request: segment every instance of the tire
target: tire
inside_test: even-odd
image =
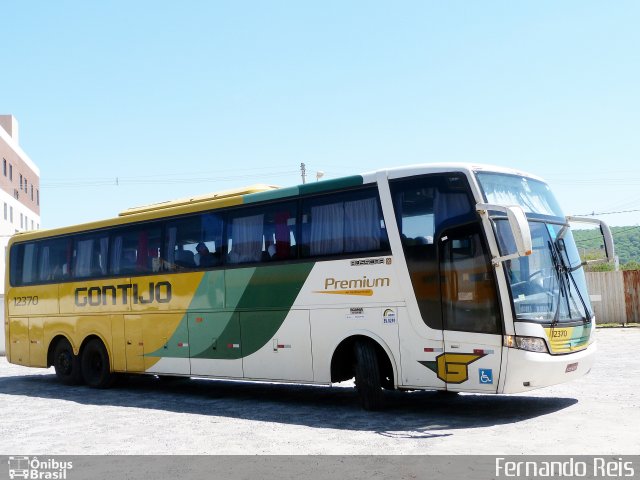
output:
[[[110,365],[108,353],[104,345],[101,340],[94,338],[86,344],[81,353],[81,369],[83,379],[86,385],[92,388],[107,388],[111,386],[115,377],[110,370]]]
[[[57,378],[62,383],[66,385],[78,385],[82,383],[82,378],[80,361],[78,356],[74,355],[71,345],[67,339],[63,338],[57,342],[53,351],[53,364]]]
[[[364,341],[358,341],[355,345],[355,356],[356,360],[355,371],[355,377],[356,389],[361,401],[362,407],[366,410],[374,411],[384,408],[384,401],[379,364],[374,345],[370,342]]]

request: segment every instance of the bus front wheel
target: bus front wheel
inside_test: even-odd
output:
[[[57,378],[65,385],[77,385],[82,383],[82,377],[79,357],[75,355],[71,346],[68,340],[63,338],[57,342],[53,351],[53,364]]]
[[[93,338],[84,347],[81,354],[81,364],[82,376],[86,385],[93,388],[108,388],[113,382],[114,376],[110,370],[110,365],[108,353],[103,343],[98,338]]]
[[[360,398],[362,406],[365,410],[379,410],[383,408],[384,402],[380,370],[378,359],[374,345],[371,342],[362,340],[355,343],[355,357],[356,361],[355,368],[355,377],[356,389]]]

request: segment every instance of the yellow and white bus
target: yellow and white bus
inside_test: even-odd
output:
[[[260,186],[126,210],[114,219],[65,228],[16,234],[9,243],[6,277],[6,350],[9,362],[34,367],[53,367],[61,382],[107,388],[117,373],[168,375],[325,384],[354,378],[364,408],[381,408],[385,389],[425,389],[496,393],[520,392],[574,379],[590,371],[596,347],[593,341],[595,321],[578,252],[568,222],[547,185],[537,177],[510,169],[466,164],[433,164],[397,168],[287,188]],[[608,227],[599,221],[608,257],[613,259],[613,244]]]

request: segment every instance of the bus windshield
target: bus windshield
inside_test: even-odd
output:
[[[533,254],[505,262],[505,268],[514,302],[516,319],[546,323],[563,323],[579,321],[589,321],[592,316],[585,276],[577,248],[571,232],[568,226],[536,221],[529,221],[533,244]],[[513,251],[513,237],[507,220],[497,219],[495,223],[499,245],[502,252]]]
[[[565,218],[562,211],[548,185],[543,182],[529,178],[515,175],[495,173],[478,172],[477,176],[486,201],[490,203],[505,205],[519,205],[526,211],[524,212]]]

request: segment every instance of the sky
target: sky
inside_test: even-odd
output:
[[[14,114],[20,125],[20,145],[41,170],[41,227],[50,228],[111,217],[129,207],[259,183],[289,186],[301,183],[300,164],[305,162],[309,182],[321,171],[326,179],[414,163],[449,162],[487,163],[517,168],[547,179],[567,215],[597,214],[612,225],[639,225],[640,217],[640,3],[635,1],[410,1],[392,2],[364,1],[107,1],[1,2],[0,114]]]

